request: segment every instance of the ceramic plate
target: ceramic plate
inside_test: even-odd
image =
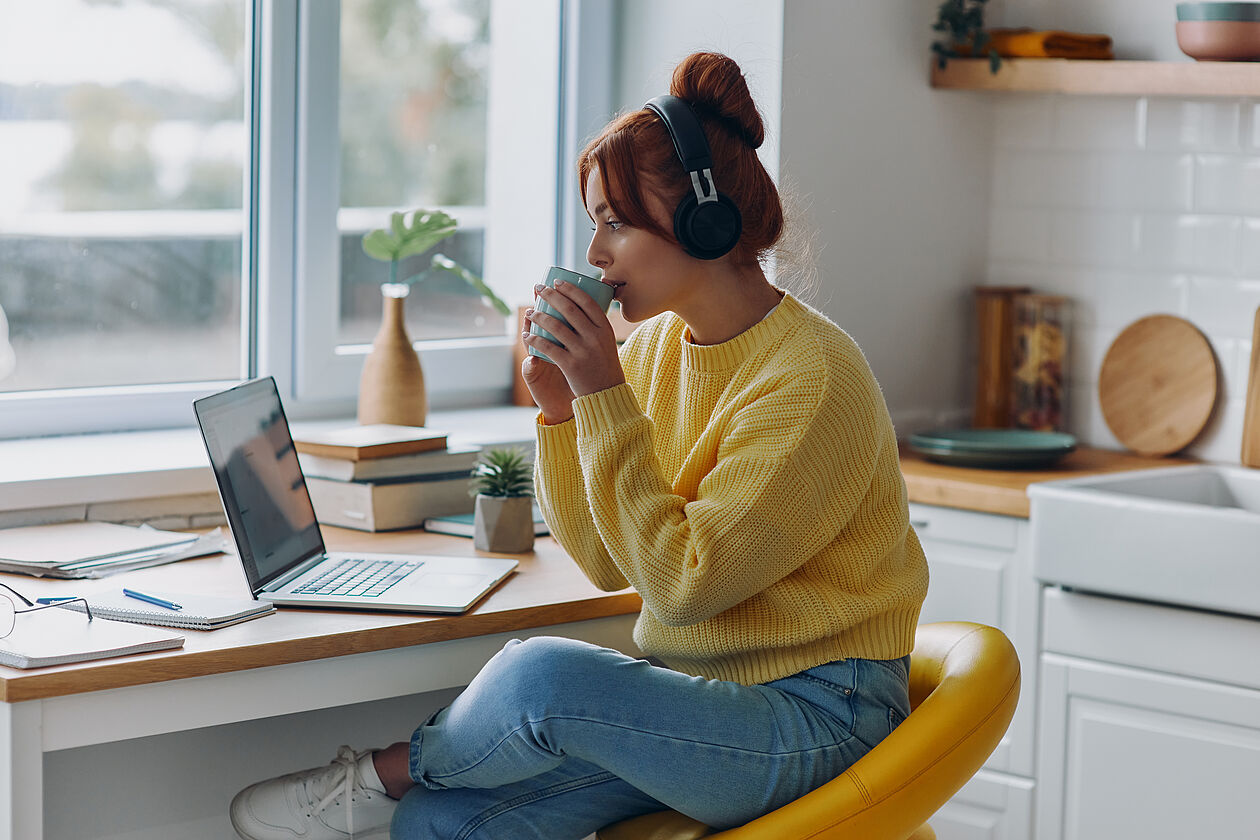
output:
[[[1075,437],[1067,434],[1016,429],[952,429],[933,431],[910,435],[909,447],[929,460],[960,466],[1021,469],[1048,467],[1075,449],[1077,444]]]

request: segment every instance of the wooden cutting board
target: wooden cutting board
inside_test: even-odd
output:
[[[1249,374],[1245,400],[1245,413],[1242,439],[1241,460],[1243,465],[1251,467],[1260,467],[1260,308],[1255,316]]]
[[[1188,321],[1171,315],[1152,315],[1138,320],[1124,329],[1115,339],[1106,353],[1099,376],[1098,392],[1104,419],[1114,435],[1125,447],[1140,454],[1153,456],[1166,455],[1183,449],[1200,433],[1211,415],[1217,394],[1217,362],[1208,339]]]

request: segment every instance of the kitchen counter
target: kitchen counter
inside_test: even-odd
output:
[[[958,467],[930,462],[904,445],[901,449],[901,468],[911,502],[1027,518],[1031,509],[1026,488],[1032,483],[1096,474],[1195,463],[1189,458],[1140,456],[1129,452],[1080,447],[1049,470],[1013,470]]]

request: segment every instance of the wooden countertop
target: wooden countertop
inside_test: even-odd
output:
[[[640,612],[641,600],[632,589],[609,594],[593,587],[553,538],[540,538],[531,554],[505,555],[519,560],[519,568],[468,613],[446,616],[282,608],[272,615],[212,631],[185,630],[185,646],[178,650],[26,670],[0,666],[0,701],[13,702],[165,681],[518,630]],[[89,581],[51,581],[19,575],[1,574],[0,579],[29,598],[61,594],[85,595],[93,590],[130,585],[162,591],[189,591],[248,597],[248,589],[239,561],[234,554],[200,558]],[[323,533],[330,549],[421,553],[476,556],[471,539],[413,531],[372,534],[324,526]]]
[[[186,631],[183,649],[28,670],[0,667],[0,701],[14,702],[194,677],[620,615],[637,614],[642,602],[632,589],[608,594],[593,587],[554,540],[542,537],[531,554],[511,555],[521,561],[518,570],[469,612],[459,616],[283,609],[270,616],[213,631]],[[902,466],[910,501],[1027,518],[1030,509],[1026,489],[1030,483],[1081,475],[1191,463],[1184,459],[1142,457],[1123,452],[1093,449],[1076,450],[1052,470],[1024,471],[962,468],[932,463],[903,448]],[[248,596],[248,589],[236,555],[217,555],[90,581],[54,581],[0,573],[0,578],[30,598],[69,593],[84,595],[94,590],[129,585],[160,590]],[[471,556],[477,553],[468,539],[413,531],[376,534],[327,527],[323,528],[330,549],[431,553]]]
[[[1011,470],[958,467],[931,462],[903,446],[901,450],[901,466],[910,501],[915,502],[1027,518],[1030,510],[1027,488],[1031,483],[1095,474],[1161,467],[1192,463],[1193,459],[1140,456],[1129,452],[1086,448],[1076,450],[1049,470]]]

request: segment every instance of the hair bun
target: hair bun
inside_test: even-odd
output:
[[[764,125],[753,101],[742,72],[734,60],[723,54],[708,52],[691,54],[676,67],[670,85],[671,94],[691,104],[701,118],[717,119],[754,149],[761,147],[765,137]]]

